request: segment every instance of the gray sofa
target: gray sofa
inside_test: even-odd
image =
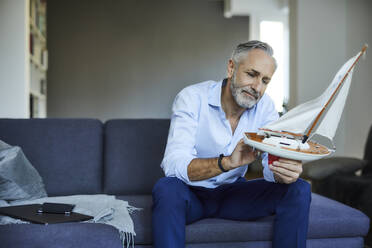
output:
[[[0,119],[0,139],[12,145],[20,146],[28,158],[42,176],[49,196],[104,193],[114,195],[120,199],[127,200],[129,204],[143,209],[132,214],[136,234],[135,242],[137,247],[152,247],[151,221],[152,187],[163,174],[160,165],[165,147],[170,120],[162,119],[143,119],[111,120],[104,123],[91,119]],[[122,247],[118,232],[110,226],[100,224],[80,223],[66,223],[45,226],[36,224],[17,224],[0,226],[0,247],[46,247],[50,248],[65,247]],[[369,228],[369,219],[362,212],[314,193],[311,206],[308,239],[308,247],[338,247],[361,248]],[[220,247],[258,248],[271,247],[274,215],[254,221],[237,221],[218,219],[205,219],[186,226],[186,246],[191,248]]]
[[[313,191],[319,194],[338,201],[352,207],[360,210],[371,218],[372,216],[372,132],[372,127],[371,125],[364,149],[364,155],[363,159],[348,157],[334,157],[308,163],[304,167],[304,174],[312,183],[312,187]],[[372,247],[372,233],[371,229],[366,237],[366,244]],[[355,174],[359,169],[361,173],[358,175]]]

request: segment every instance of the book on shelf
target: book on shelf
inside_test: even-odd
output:
[[[48,52],[46,48],[46,37],[45,39],[46,31],[46,0],[30,0],[30,37],[29,46],[30,58],[31,62],[42,71],[46,71],[48,67]]]
[[[36,4],[35,0],[30,0],[30,19],[33,20],[35,15],[36,15]]]
[[[40,1],[39,7],[38,24],[39,24],[38,27],[41,33],[45,38],[46,36],[46,1]]]
[[[33,55],[34,53],[34,38],[32,33],[30,33],[30,39],[29,43],[30,41],[29,46],[30,46],[29,49],[30,54]]]
[[[33,30],[36,32],[40,35],[44,37],[46,36],[46,1],[38,0],[31,0],[30,3],[30,19],[31,27],[37,30]]]
[[[46,99],[47,89],[46,72],[48,68],[48,53],[46,45],[46,37],[47,31],[46,18],[46,8],[47,0],[29,0],[29,43],[30,71],[30,80],[29,103],[30,118],[40,118],[46,116]]]
[[[46,70],[48,69],[48,51],[45,49],[44,48],[41,52],[41,59],[40,63],[42,67]]]
[[[46,95],[47,87],[46,81],[45,79],[41,79],[40,82],[40,92],[42,95]]]
[[[39,108],[38,104],[39,106],[38,98],[31,94],[30,95],[30,118],[35,118],[39,116]]]

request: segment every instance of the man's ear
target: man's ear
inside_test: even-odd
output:
[[[227,71],[227,75],[230,80],[232,78],[234,73],[235,65],[232,59],[229,59],[228,64]]]

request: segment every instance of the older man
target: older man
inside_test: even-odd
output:
[[[253,132],[278,118],[278,114],[271,99],[264,93],[276,69],[276,64],[272,49],[268,44],[258,41],[250,41],[237,46],[228,62],[227,72],[228,78],[219,82],[208,81],[186,87],[176,97],[173,105],[171,123],[165,155],[161,165],[166,176],[158,181],[153,190],[153,214],[152,221],[154,246],[160,248],[176,248],[185,246],[185,225],[204,218],[220,218],[236,220],[254,220],[258,218],[275,214],[273,242],[273,247],[305,247],[308,227],[308,219],[311,197],[309,184],[298,178],[302,171],[302,163],[297,161],[281,159],[268,166],[268,154],[262,154],[262,159],[264,179],[246,181],[243,177],[247,170],[247,166],[258,158],[257,152],[242,142],[243,132],[249,131]]]

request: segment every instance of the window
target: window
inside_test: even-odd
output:
[[[273,99],[276,108],[278,112],[285,112],[287,109],[283,109],[283,105],[286,105],[288,100],[289,84],[289,74],[288,69],[289,65],[288,40],[286,33],[286,27],[284,22],[278,21],[261,21],[259,27],[259,34],[260,40],[266,42],[271,45],[274,50],[274,56],[277,62],[277,69],[266,91],[266,93]]]

